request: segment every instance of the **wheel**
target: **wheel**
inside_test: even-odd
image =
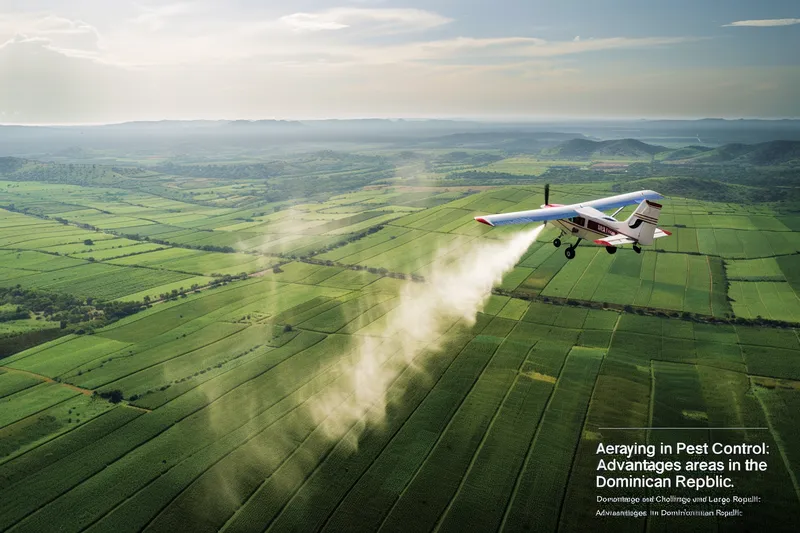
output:
[[[565,249],[565,255],[568,260],[574,259],[575,255],[575,251],[573,247],[569,245],[569,247]]]
[[[641,247],[637,246],[633,246],[633,250],[638,254],[640,254],[642,250],[641,251]]]
[[[616,253],[617,249],[616,247],[612,246],[607,246],[606,249],[607,253],[612,255]]]
[[[557,248],[561,246],[561,242],[560,238],[555,238],[553,241],[553,245]]]

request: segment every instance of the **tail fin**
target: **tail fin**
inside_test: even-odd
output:
[[[625,222],[629,229],[625,233],[632,238],[636,239],[641,245],[648,245],[652,244],[662,205],[649,200],[642,201],[634,212]]]

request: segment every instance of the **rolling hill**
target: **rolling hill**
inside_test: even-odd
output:
[[[713,148],[704,146],[695,145],[692,145],[661,154],[663,157],[657,158],[666,161],[671,161],[682,160],[698,156],[714,149]]]
[[[681,157],[685,149],[676,150],[664,159],[684,163],[724,163],[769,166],[800,163],[800,141],[779,140],[749,145],[737,143],[728,144],[709,150],[704,151],[685,157]]]
[[[650,160],[653,155],[668,150],[665,147],[647,144],[637,140],[628,138],[618,140],[596,141],[585,139],[573,139],[560,144],[552,148],[543,150],[541,155],[559,159],[580,159],[584,160],[599,159],[607,159]]]
[[[600,141],[579,138],[575,138],[552,147],[543,149],[541,155],[548,158],[570,160],[627,160],[650,161],[653,156],[657,154],[656,160],[676,164],[728,164],[766,166],[772,166],[800,164],[800,141],[784,140],[777,140],[755,144],[729,143],[715,148],[697,145],[692,145],[672,150],[662,146],[648,144],[635,139],[624,139]]]
[[[797,201],[795,189],[783,187],[759,187],[728,183],[707,179],[692,177],[656,177],[637,180],[626,183],[624,190],[644,189],[652,189],[669,197],[686,197],[705,201],[749,204],[761,202]],[[618,188],[621,193],[623,188]]]

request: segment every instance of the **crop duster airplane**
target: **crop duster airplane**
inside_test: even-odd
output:
[[[549,204],[549,183],[545,188],[545,204],[539,209],[509,213],[479,216],[474,220],[492,226],[553,221],[554,225],[561,230],[561,235],[552,241],[557,248],[561,246],[561,237],[568,235],[577,236],[577,241],[565,249],[565,256],[569,259],[575,258],[575,249],[582,240],[588,240],[605,247],[608,254],[614,254],[621,245],[632,244],[635,253],[641,253],[641,245],[651,245],[654,239],[671,235],[671,233],[656,227],[662,206],[654,201],[664,197],[653,190],[643,190],[570,205]],[[636,210],[624,222],[613,218],[626,206],[638,204]],[[607,215],[601,210],[619,208],[611,215]]]

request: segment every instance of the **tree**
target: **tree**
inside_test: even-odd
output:
[[[101,392],[100,397],[105,399],[114,404],[120,403],[123,399],[123,394],[121,390],[117,389],[113,389],[113,390]]]
[[[87,246],[91,246],[95,244],[94,243],[92,239],[85,239],[83,242],[83,244]]]

